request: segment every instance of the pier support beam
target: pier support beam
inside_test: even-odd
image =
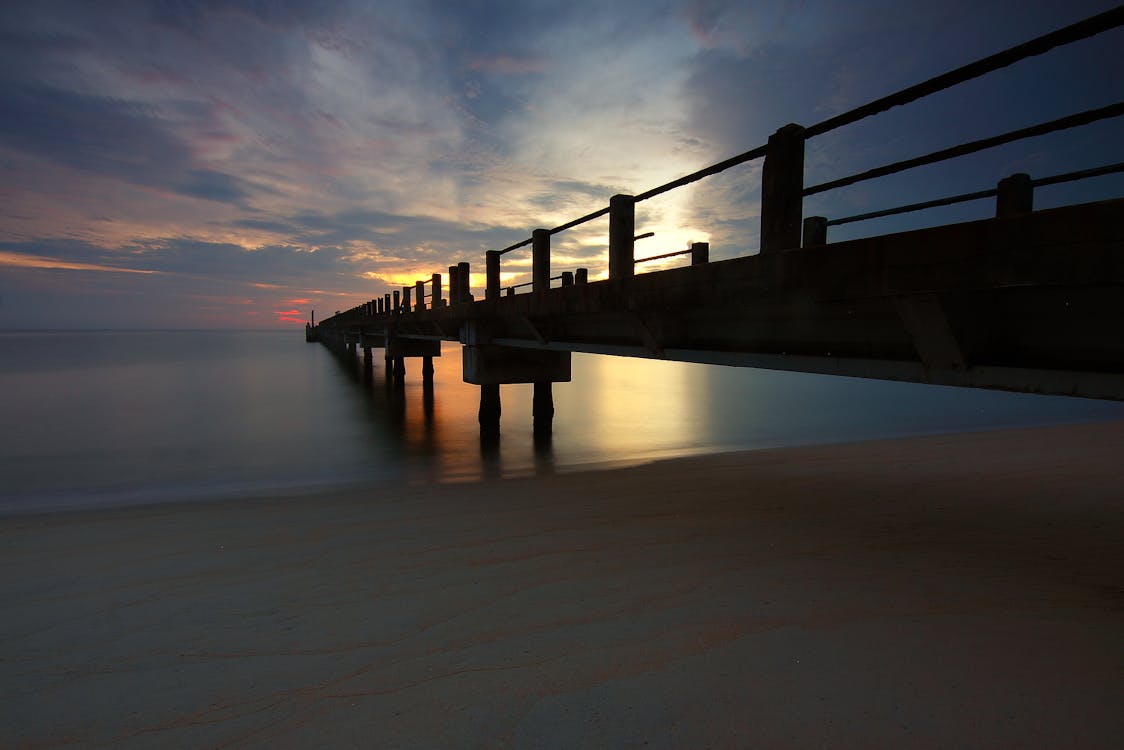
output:
[[[537,443],[550,438],[552,431],[552,423],[554,412],[552,392],[552,382],[534,382],[533,403],[533,435]]]
[[[479,385],[530,383],[570,382],[571,377],[571,357],[569,352],[505,347],[488,344],[474,345],[462,346],[462,368],[464,382]]]
[[[480,385],[480,401],[478,415],[481,438],[486,440],[498,438],[500,433],[501,403],[500,394],[500,385],[496,384]]]

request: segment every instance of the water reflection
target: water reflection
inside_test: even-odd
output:
[[[460,345],[450,343],[433,360],[433,379],[423,378],[421,358],[406,359],[404,378],[395,378],[394,368],[377,361],[383,350],[375,350],[373,367],[355,353],[335,357],[363,400],[361,409],[374,444],[388,450],[392,461],[414,479],[453,482],[489,477],[547,474],[588,465],[615,465],[716,450],[832,442],[915,434],[1124,416],[1124,404],[804,374],[589,355],[572,355],[573,382],[553,384],[553,432],[535,434],[533,414],[534,388],[531,384],[502,386],[500,435],[480,435],[480,388],[462,382]]]

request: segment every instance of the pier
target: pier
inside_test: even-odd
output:
[[[484,255],[485,287],[470,289],[470,263],[464,262],[309,325],[305,338],[362,357],[368,370],[378,348],[395,382],[407,377],[406,359],[421,360],[421,378],[432,378],[432,361],[445,341],[461,343],[464,381],[480,386],[481,435],[498,436],[503,384],[534,383],[534,434],[548,437],[553,413],[552,383],[569,381],[571,352],[631,356],[1124,401],[1124,197],[1035,211],[1035,190],[1046,186],[1124,172],[1124,162],[1048,175],[1005,174],[977,191],[850,216],[804,216],[805,197],[1015,142],[1124,116],[1124,101],[1042,122],[814,185],[804,185],[804,144],[818,136],[1059,47],[1124,25],[1121,6],[812,125],[785,124],[760,146],[640,194],[612,196],[604,208],[556,227],[534,229],[530,238]],[[643,201],[755,160],[762,160],[760,248],[757,254],[712,262],[708,243],[649,257],[636,257],[636,205]],[[830,240],[831,226],[983,199],[994,203],[993,218],[839,242]],[[585,267],[552,272],[551,237],[607,215],[607,279],[591,280]],[[503,255],[530,250],[532,260],[531,281],[506,287],[500,283]],[[679,255],[690,262],[682,267],[643,274],[644,263]]]

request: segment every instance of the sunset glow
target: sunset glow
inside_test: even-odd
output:
[[[56,0],[7,6],[0,24],[6,53],[0,59],[0,270],[7,326],[243,326],[252,307],[262,321],[287,326],[313,309],[334,311],[428,279],[460,261],[470,262],[473,294],[484,293],[484,254],[601,208],[617,193],[635,194],[756,146],[788,121],[809,124],[1105,9],[1110,1],[1026,2],[1013,15],[1006,3],[864,0],[849,4],[688,0],[617,3],[484,4],[341,1],[310,4],[212,2],[99,4]],[[1096,72],[1118,68],[1121,36],[1115,31],[1059,53],[1048,72],[1036,59],[987,76],[954,96],[937,96],[809,142],[804,175],[809,184],[1123,98],[1124,82]],[[1117,125],[1039,139],[905,177],[809,198],[804,213],[838,216],[994,186],[997,179],[1020,170],[1042,176],[1099,165],[1120,141]],[[637,205],[637,233],[656,232],[637,244],[637,258],[666,253],[707,240],[714,261],[757,252],[761,164],[759,160]],[[608,221],[602,218],[552,236],[551,275],[587,267],[591,281],[606,277]],[[502,257],[502,285],[530,280],[530,251],[523,248]],[[836,238],[908,228],[905,219],[831,230]],[[1035,205],[1080,200],[1082,187],[1045,189]],[[942,221],[982,218],[987,209],[973,204],[941,214]],[[684,258],[645,263],[641,273],[682,265]],[[203,310],[194,302],[200,294],[227,298]],[[88,311],[71,321],[65,310]]]

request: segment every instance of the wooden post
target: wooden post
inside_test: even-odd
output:
[[[448,266],[449,282],[449,304],[454,305],[460,303],[459,296],[460,286],[458,280],[459,269],[457,265]]]
[[[588,268],[577,268],[575,274],[575,284],[584,284],[588,283]]]
[[[433,356],[423,356],[422,371],[423,381],[432,384],[434,373]]]
[[[431,281],[432,288],[431,295],[431,308],[435,309],[443,305],[442,292],[442,283],[441,274],[432,274]]]
[[[457,279],[458,283],[458,293],[457,295],[459,303],[468,303],[473,301],[473,296],[470,290],[470,264],[467,262],[460,262],[457,267],[458,271]]]
[[[508,287],[506,291],[506,296],[510,297],[515,296],[515,288],[513,287]]]
[[[709,263],[709,242],[696,242],[691,244],[691,265],[697,265]]]
[[[534,230],[532,236],[532,291],[538,293],[550,289],[550,235],[549,230],[540,228]]]
[[[400,309],[400,290],[394,290],[392,294],[393,294],[393,305],[392,310],[397,313]]]
[[[1030,176],[1024,173],[1017,173],[1000,180],[997,187],[996,217],[1001,218],[1022,215],[1033,211],[1033,187]]]
[[[486,284],[485,299],[491,301],[500,299],[500,277],[501,255],[499,251],[493,250],[486,251]]]
[[[392,310],[391,303],[391,295],[388,293],[384,295],[383,300],[383,304],[384,312],[389,314]]]
[[[810,216],[803,219],[802,247],[808,248],[827,244],[827,218],[820,216]]]
[[[416,299],[415,304],[415,308],[417,311],[421,311],[425,309],[425,299],[424,282],[418,281],[415,285],[415,295]]]
[[[394,357],[393,366],[393,374],[396,385],[404,385],[406,372],[405,367],[405,358],[400,356]]]
[[[769,137],[762,175],[760,253],[767,253],[800,247],[801,231],[804,154],[804,128],[796,124],[788,124]]]
[[[413,291],[412,287],[406,286],[402,290],[402,306],[403,312],[410,313],[412,308],[411,299],[412,291]]]
[[[628,278],[634,275],[635,200],[633,196],[619,194],[611,197],[610,201],[609,254],[609,279]]]
[[[573,272],[568,271],[561,273],[561,285],[562,287],[574,285],[574,276]]]

